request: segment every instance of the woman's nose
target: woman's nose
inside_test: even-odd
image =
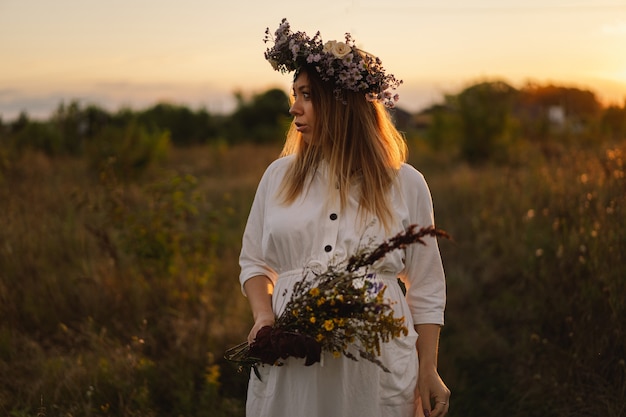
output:
[[[297,102],[297,101],[293,103],[290,108],[289,111],[290,114],[295,116],[296,115],[301,114],[301,110],[300,106]]]

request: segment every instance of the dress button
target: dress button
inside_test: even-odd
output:
[[[337,219],[337,217],[338,217],[336,213],[332,213],[331,215],[330,213],[330,220],[334,220],[333,221]]]
[[[332,250],[332,246],[330,245],[326,245],[324,248],[325,252],[330,252]]]

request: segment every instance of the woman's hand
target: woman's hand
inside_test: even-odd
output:
[[[416,392],[416,398],[421,398],[421,409],[426,417],[442,417],[446,415],[448,411],[450,403],[450,391],[440,377],[436,369],[420,369],[418,380],[418,384]],[[420,411],[418,407],[418,412]]]
[[[247,340],[250,345],[255,340],[257,333],[262,327],[274,325],[275,317],[272,307],[272,299],[273,285],[270,279],[262,274],[251,278],[244,283],[244,290],[248,298],[254,319],[254,324],[248,336]]]
[[[449,405],[450,391],[439,376],[437,369],[437,357],[440,326],[433,324],[422,324],[414,326],[418,334],[417,348],[419,360],[418,381],[415,393],[416,403],[416,416],[435,417],[443,417],[448,413]]]
[[[253,343],[259,330],[266,326],[272,326],[275,320],[275,316],[273,312],[267,312],[263,313],[259,313],[255,318],[255,322],[247,338],[248,343],[251,344]]]

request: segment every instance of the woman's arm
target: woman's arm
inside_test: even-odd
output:
[[[249,344],[253,342],[259,329],[265,326],[270,326],[274,324],[275,319],[275,315],[272,308],[272,301],[273,283],[266,275],[258,275],[246,280],[244,284],[244,290],[249,302],[253,314],[254,324],[247,338]]]
[[[424,411],[424,415],[432,417],[439,417],[443,416],[447,413],[449,406],[450,391],[440,377],[437,370],[438,348],[439,341],[440,325],[436,324],[422,324],[414,326],[418,334],[417,346],[419,361],[419,369],[418,384],[416,394],[420,395],[422,402],[422,407]]]

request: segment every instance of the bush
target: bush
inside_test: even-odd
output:
[[[143,126],[135,122],[131,122],[123,127],[107,126],[91,140],[87,147],[87,155],[94,170],[98,171],[106,165],[115,172],[116,176],[124,180],[135,179],[147,170],[150,166],[162,161],[167,156],[170,144],[168,131],[150,132]]]

